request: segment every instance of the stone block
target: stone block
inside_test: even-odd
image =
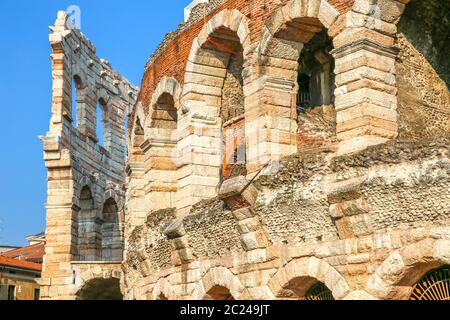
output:
[[[187,234],[184,228],[183,221],[182,219],[176,219],[164,230],[164,234],[170,239],[174,239],[182,237]]]
[[[241,176],[239,177],[233,178],[225,181],[222,186],[219,192],[219,198],[225,202],[234,210],[252,206],[255,204],[258,194],[257,190],[245,177]]]

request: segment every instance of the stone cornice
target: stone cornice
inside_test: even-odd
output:
[[[378,54],[394,58],[399,54],[399,49],[392,47],[386,47],[379,44],[369,39],[362,39],[351,43],[349,43],[333,50],[330,53],[337,59],[361,50],[366,50]]]

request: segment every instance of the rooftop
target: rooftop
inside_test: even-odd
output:
[[[4,256],[0,255],[0,266],[14,267],[17,268],[29,270],[38,271],[42,271],[42,265],[40,264],[35,263],[31,262],[8,258]]]
[[[37,244],[9,251],[6,252],[2,254],[5,257],[18,260],[32,262],[40,262],[42,261],[45,250],[45,243],[39,243]]]

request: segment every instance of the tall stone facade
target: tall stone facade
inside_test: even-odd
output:
[[[121,90],[115,95],[123,109],[132,106],[128,131],[126,168],[114,165],[110,171],[90,169],[102,187],[83,184],[75,161],[62,166],[64,134],[56,130],[44,139],[49,173],[48,235],[53,235],[61,228],[66,233],[47,245],[46,267],[58,270],[45,272],[42,282],[48,284],[47,298],[94,298],[106,285],[111,287],[111,296],[132,299],[396,299],[446,298],[440,293],[433,294],[433,278],[449,281],[450,249],[450,100],[447,65],[441,63],[446,55],[449,5],[439,1],[395,0],[300,0],[258,1],[232,0],[203,2],[191,9],[191,16],[177,31],[169,33],[147,64],[139,96],[133,101],[135,89],[127,84],[128,95]],[[75,260],[120,256],[119,241],[108,241],[110,247],[94,246],[103,242],[103,229],[113,235],[123,230],[124,252],[121,268],[117,264]],[[91,210],[99,201],[90,202],[84,185],[101,192],[102,208],[96,233],[88,226],[82,235],[74,229],[77,224],[93,226]],[[95,149],[86,150],[67,141],[66,154],[70,159],[92,157]],[[105,219],[121,209],[125,198],[123,229],[110,222],[103,228]],[[90,134],[89,126],[73,130],[64,115],[65,103],[59,105],[71,137]],[[66,205],[53,203],[63,189]],[[102,181],[117,182],[117,188],[107,188]],[[120,291],[112,279],[120,277]],[[116,198],[102,193],[115,191]],[[57,254],[63,248],[72,254]],[[416,25],[420,25],[423,36],[418,34]],[[429,21],[441,21],[439,28]],[[125,195],[117,190],[125,186]]]
[[[60,12],[50,35],[53,85],[52,94],[52,115],[48,132],[43,138],[45,164],[48,170],[48,187],[46,237],[46,245],[42,277],[40,281],[42,299],[72,299],[79,293],[79,298],[83,298],[82,291],[85,280],[90,279],[98,280],[98,284],[107,287],[115,284],[119,288],[124,246],[125,166],[125,121],[136,101],[138,90],[112,68],[109,62],[97,57],[95,47],[80,31],[73,28],[66,12]],[[118,298],[115,292],[104,292],[106,298]],[[101,131],[97,126],[103,126],[103,136],[98,135]]]

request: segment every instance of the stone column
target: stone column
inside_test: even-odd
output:
[[[181,116],[178,123],[179,140],[177,150],[178,180],[177,205],[178,215],[181,217],[189,213],[191,206],[202,200],[217,196],[217,189],[220,182],[220,167],[222,162],[221,155],[222,142],[221,135],[221,120],[218,115],[222,89],[219,87],[205,87],[200,90],[207,90],[208,94],[199,95],[196,91],[200,85],[194,84],[186,84],[185,87],[189,92],[184,97],[183,109],[187,112]]]
[[[350,153],[396,138],[398,134],[397,113],[397,91],[395,73],[395,60],[398,52],[394,47],[394,38],[397,30],[395,22],[403,11],[405,4],[394,0],[384,0],[374,4],[368,0],[356,0],[352,11],[342,15],[329,31],[334,40],[335,49],[331,52],[336,60],[336,98],[335,105],[337,113],[337,134],[340,144],[338,154]]]
[[[163,209],[176,207],[177,177],[177,167],[174,158],[174,148],[176,148],[176,143],[170,139],[163,139],[153,138],[147,140],[142,144],[142,148],[145,154],[145,181],[147,181],[145,189],[147,201],[149,205],[149,211],[154,211]]]
[[[294,62],[291,67],[296,67],[289,70],[278,68],[279,73],[277,78],[275,74],[269,75],[265,75],[247,85],[244,90],[246,98],[245,99],[246,110],[245,119],[245,133],[247,141],[247,169],[249,174],[256,172],[271,161],[277,161],[282,157],[296,152],[296,134],[297,130],[296,113],[296,105],[295,101],[297,89],[296,81],[294,80],[298,63]],[[276,72],[272,69],[271,73]]]

